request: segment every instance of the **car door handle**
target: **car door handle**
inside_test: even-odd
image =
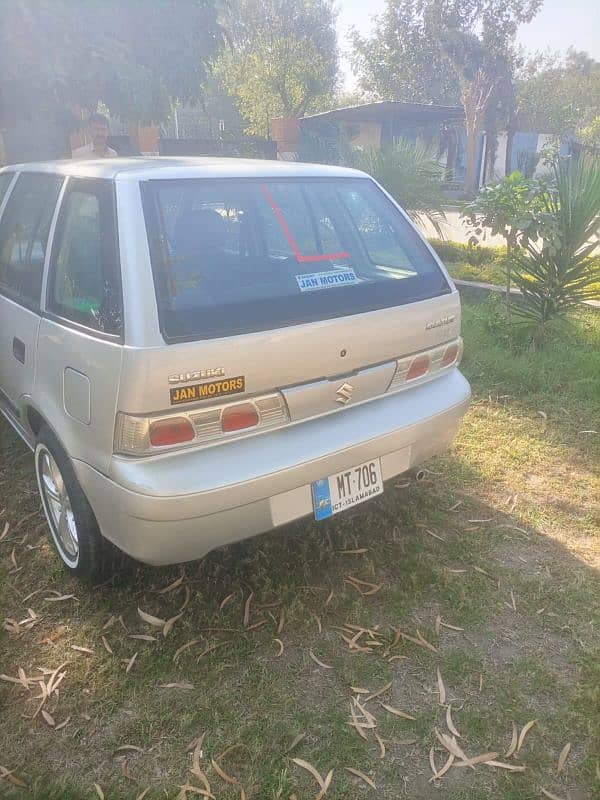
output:
[[[14,356],[17,360],[23,364],[25,363],[25,355],[26,351],[24,342],[14,336],[12,347]]]

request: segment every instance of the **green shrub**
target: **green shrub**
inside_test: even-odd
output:
[[[433,238],[428,240],[443,262],[455,263],[458,262],[465,262],[473,266],[491,263],[495,261],[502,260],[506,257],[506,247],[502,246],[495,247],[461,243],[453,241],[447,241]]]
[[[577,161],[561,159],[553,165],[553,184],[541,197],[543,230],[540,242],[529,241],[526,247],[518,255],[514,277],[521,294],[515,302],[515,311],[530,325],[533,342],[541,343],[546,339],[551,325],[583,300],[594,297],[596,284],[600,281],[599,259],[594,255],[597,245],[594,239],[600,227],[600,158],[582,156]]]

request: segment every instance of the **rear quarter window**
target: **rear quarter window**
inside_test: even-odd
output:
[[[50,227],[63,179],[56,175],[22,172],[19,177],[8,198],[0,223],[0,287],[13,298],[35,308],[39,307],[44,263]]]
[[[432,254],[411,225],[370,178],[324,179],[265,179],[148,181],[141,186],[162,331],[167,340],[224,336],[349,315],[407,303],[451,291]]]

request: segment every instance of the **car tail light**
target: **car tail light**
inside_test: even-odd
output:
[[[406,374],[405,380],[408,381],[414,380],[423,376],[429,371],[430,363],[430,356],[427,354],[415,356]]]
[[[458,365],[462,356],[463,346],[462,338],[429,350],[399,359],[396,364],[396,369],[387,391],[392,392],[400,389],[415,381],[426,380],[434,377],[442,371]]]
[[[195,431],[193,426],[189,419],[185,417],[179,416],[178,417],[156,420],[151,423],[149,427],[149,436],[150,444],[154,447],[163,447],[186,443],[195,438]]]
[[[225,433],[247,429],[258,426],[260,420],[258,412],[255,406],[251,403],[241,403],[224,408],[221,417],[221,430]]]
[[[461,343],[457,341],[447,346],[440,363],[442,368],[449,366],[457,362],[460,353],[461,347]]]
[[[277,392],[252,398],[247,401],[208,406],[170,415],[136,416],[119,412],[116,420],[114,450],[117,454],[143,456],[178,448],[204,444],[242,436],[253,431],[279,427],[289,422],[289,413],[283,396]]]

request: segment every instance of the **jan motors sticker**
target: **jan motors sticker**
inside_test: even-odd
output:
[[[301,291],[306,292],[335,287],[336,286],[357,284],[360,280],[352,268],[346,268],[341,270],[302,274],[296,276],[296,280]]]
[[[227,378],[206,383],[189,386],[184,386],[170,389],[170,399],[171,405],[175,405],[200,400],[216,398],[223,396],[240,393],[245,391],[245,376],[235,376],[237,377]]]

